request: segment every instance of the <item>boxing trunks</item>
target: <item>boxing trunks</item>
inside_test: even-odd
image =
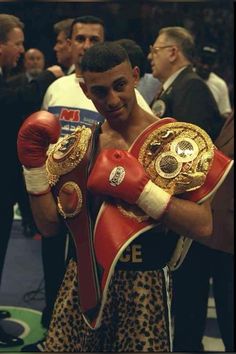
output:
[[[134,239],[157,226],[158,222],[145,215],[143,211],[135,205],[130,205],[122,201],[110,198],[102,204],[94,224],[91,215],[93,199],[86,187],[87,179],[93,160],[96,148],[96,143],[100,127],[88,128],[81,126],[73,133],[66,136],[56,144],[49,154],[46,165],[50,185],[60,213],[73,237],[76,246],[78,270],[79,292],[80,304],[85,320],[91,328],[95,329],[100,326],[103,308],[106,301],[107,290],[113,273],[119,259],[124,251]],[[203,202],[211,196],[223,181],[231,167],[233,162],[219,151],[213,144],[210,138],[203,130],[196,126],[188,123],[178,122],[171,118],[164,118],[147,127],[136,139],[129,150],[141,163],[152,181],[170,194],[199,203]],[[192,241],[181,236],[176,245],[173,255],[169,261],[169,265],[172,270],[180,265]],[[113,176],[114,180],[120,176]]]

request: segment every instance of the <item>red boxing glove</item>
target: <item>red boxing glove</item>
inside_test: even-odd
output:
[[[47,158],[47,151],[50,144],[56,143],[60,135],[60,131],[61,129],[59,121],[54,115],[46,111],[38,111],[29,116],[24,122],[19,130],[17,144],[18,154],[20,161],[24,166],[28,168],[37,167],[43,166]]]
[[[88,189],[96,193],[107,195],[117,198],[119,198],[131,204],[136,203],[142,191],[149,180],[149,179],[142,166],[137,160],[136,158],[126,151],[114,149],[106,149],[101,152],[98,157],[88,179]]]
[[[47,157],[47,151],[50,144],[56,143],[60,135],[60,131],[61,129],[59,121],[54,115],[46,111],[39,111],[29,116],[24,122],[21,127],[18,134],[17,146],[19,159],[23,166],[26,188],[28,192],[33,195],[40,196],[50,191],[48,179],[45,164]]]
[[[99,155],[89,176],[87,184],[88,189],[94,193],[112,196],[112,197],[121,199],[131,204],[136,204],[150,216],[155,219],[159,219],[168,206],[171,196],[166,192],[156,185],[150,180],[143,167],[136,158],[127,151],[112,149],[107,150],[103,150]]]

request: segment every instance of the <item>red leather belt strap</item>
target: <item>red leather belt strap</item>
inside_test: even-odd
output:
[[[105,304],[107,292],[111,277],[114,271],[116,264],[122,253],[129,244],[142,233],[156,226],[156,223],[151,218],[146,218],[142,220],[138,217],[132,216],[132,214],[124,215],[117,204],[103,203],[97,218],[94,233],[94,245],[97,262],[102,270],[103,270],[101,280],[101,288],[102,298],[101,307],[97,318],[89,324],[94,328],[97,328],[100,324],[101,317],[103,308]],[[138,157],[139,151],[147,137],[156,129],[168,123],[176,122],[171,118],[166,118],[156,122],[148,127],[143,133],[139,135],[129,150],[135,157]]]
[[[77,264],[78,272],[79,292],[80,304],[82,312],[89,318],[94,316],[94,312],[96,312],[100,302],[100,290],[95,257],[94,252],[92,231],[89,208],[89,203],[87,193],[87,185],[86,187],[89,165],[93,153],[94,135],[92,135],[84,156],[78,165],[70,172],[61,176],[55,187],[52,188],[53,195],[57,201],[61,189],[69,180],[69,183],[73,182],[80,187],[82,195],[82,204],[80,212],[73,217],[69,217],[65,218],[65,222],[68,229],[73,237],[76,246]]]
[[[97,218],[94,233],[94,243],[96,258],[99,265],[102,270],[101,287],[102,298],[101,307],[97,317],[90,325],[96,329],[100,324],[102,315],[102,311],[106,301],[107,292],[111,277],[114,271],[116,264],[122,253],[130,243],[142,233],[156,226],[155,221],[149,218],[143,220],[131,213],[126,213],[120,208],[119,201],[112,203],[103,203]],[[183,197],[197,202],[208,197],[218,186],[222,179],[228,172],[228,168],[230,168],[231,160],[215,149],[213,162],[204,184],[199,188],[191,192],[185,193]],[[171,118],[164,118],[151,125],[141,134],[137,138],[129,150],[138,160],[140,150],[145,144],[146,139],[150,136],[151,133],[167,124],[177,122]]]

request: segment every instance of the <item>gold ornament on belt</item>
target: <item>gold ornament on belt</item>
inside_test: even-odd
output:
[[[58,141],[50,150],[46,164],[46,168],[48,176],[50,186],[54,186],[59,179],[61,175],[65,175],[74,169],[80,162],[83,158],[87,150],[90,138],[92,134],[91,129],[84,126],[84,125],[79,127],[72,133],[67,135]]]
[[[144,213],[142,209],[135,205],[131,205],[121,200],[120,200],[116,202],[117,207],[121,214],[129,218],[134,219],[140,223],[149,219],[149,216]]]
[[[83,202],[82,193],[80,188],[76,183],[72,181],[67,181],[69,182],[64,183],[62,187],[60,189],[59,193],[57,197],[57,204],[59,213],[65,218],[63,219],[70,218],[71,218],[75,216],[81,211]]]
[[[171,195],[179,194],[199,188],[204,184],[208,172],[212,164],[214,153],[214,146],[210,138],[206,132],[197,126],[189,123],[181,122],[172,122],[164,125],[156,129],[147,137],[142,146],[139,153],[138,159],[153,182]],[[146,220],[148,217],[142,210],[135,205],[129,205],[126,203],[117,202],[117,207],[123,215],[135,219],[139,222]]]
[[[214,146],[210,138],[206,132],[197,126],[189,123],[181,122],[174,122],[162,126],[151,133],[145,141],[140,151],[138,159],[153,182],[170,194],[178,194],[197,189],[204,184],[208,172],[212,164],[214,153]]]

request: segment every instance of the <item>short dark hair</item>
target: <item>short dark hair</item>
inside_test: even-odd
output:
[[[71,26],[74,20],[73,18],[69,18],[60,21],[54,24],[53,29],[57,36],[60,32],[64,32],[66,36],[66,38],[70,38],[70,34]]]
[[[109,70],[125,61],[130,62],[128,55],[125,49],[118,44],[111,42],[106,42],[102,43],[98,43],[88,49],[85,53],[82,59],[81,64],[81,71],[83,72],[87,71],[94,72],[103,72]]]
[[[8,38],[8,33],[13,29],[17,27],[23,30],[24,29],[24,25],[18,17],[12,15],[6,14],[0,14],[0,42],[4,43],[7,42]]]
[[[89,24],[99,24],[104,28],[104,32],[105,32],[105,28],[104,23],[102,19],[98,17],[89,15],[85,15],[87,16],[76,17],[73,21],[70,27],[69,39],[70,37],[71,39],[74,25],[78,23]]]
[[[216,47],[212,45],[205,45],[201,48],[200,53],[201,62],[205,64],[211,65],[215,64],[215,63],[217,59],[217,55],[218,55]]]
[[[114,42],[121,45],[127,51],[131,64],[132,68],[135,68],[133,67],[138,66],[140,71],[140,75],[141,77],[145,74],[146,64],[146,58],[142,49],[134,40],[126,38],[125,38],[114,41]]]

